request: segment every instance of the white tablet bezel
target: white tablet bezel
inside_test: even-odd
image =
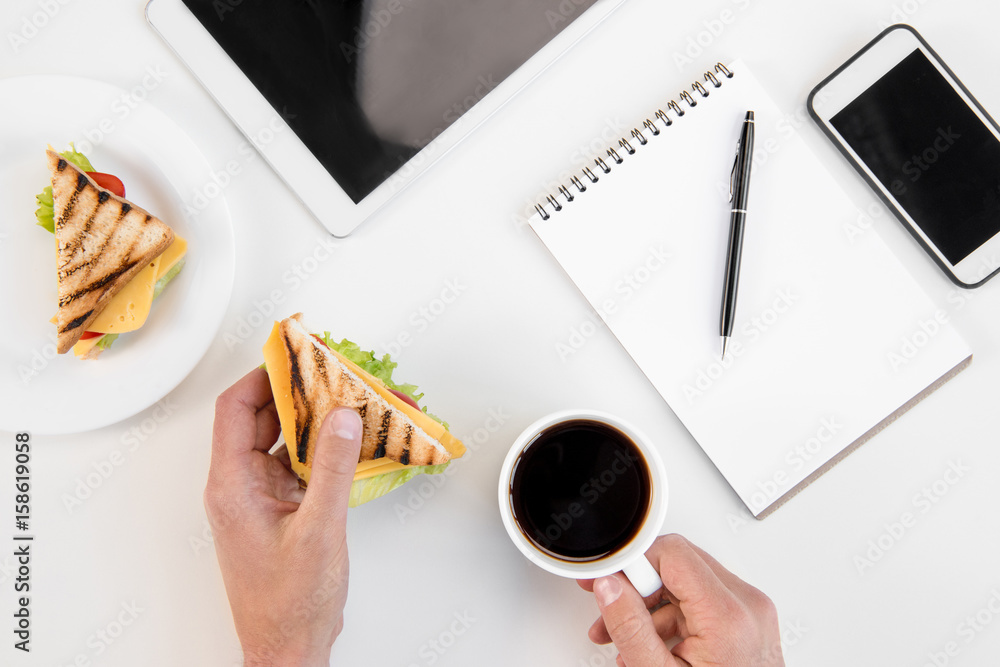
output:
[[[826,132],[866,175],[867,179],[883,199],[894,208],[920,242],[953,279],[964,287],[976,286],[1000,269],[1000,233],[995,235],[957,264],[952,264],[936,246],[894,196],[888,187],[875,176],[830,122],[832,118],[917,48],[921,51],[1000,143],[1000,131],[936,54],[907,26],[892,27],[816,88],[810,97],[811,110]]]
[[[541,73],[571,46],[594,28],[626,0],[599,0],[580,16],[576,17],[554,38],[406,163],[393,175],[356,205],[184,4],[181,0],[150,0],[146,7],[146,16],[149,23],[187,66],[279,176],[333,235],[343,238],[430,168],[438,160]]]

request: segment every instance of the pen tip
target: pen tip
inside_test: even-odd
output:
[[[721,358],[724,360],[726,353],[728,341],[728,337],[724,336],[722,338],[722,353]]]
[[[750,110],[748,110],[746,116],[746,120],[750,121],[754,121],[754,111]]]

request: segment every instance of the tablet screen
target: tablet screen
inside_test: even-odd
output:
[[[362,200],[587,9],[597,0],[326,0],[182,0],[189,9],[355,203]]]
[[[914,51],[831,119],[831,123],[876,177],[952,264],[957,264],[1000,231],[1000,142],[919,49]]]

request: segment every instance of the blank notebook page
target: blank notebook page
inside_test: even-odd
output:
[[[597,184],[583,178],[585,193],[570,184],[574,201],[558,196],[563,209],[530,219],[532,228],[755,516],[766,515],[906,408],[967,364],[972,353],[951,326],[936,320],[937,308],[894,257],[875,231],[856,228],[858,212],[740,60],[736,61],[719,89],[707,84],[708,98],[695,94],[696,108],[680,101],[683,117],[669,110],[670,127],[657,120],[658,136],[644,129],[645,146],[630,138],[636,154],[617,149],[624,159],[606,174],[595,168]],[[742,121],[747,110],[755,111],[756,135],[735,327],[726,360],[720,361],[720,309],[729,227],[729,180]]]

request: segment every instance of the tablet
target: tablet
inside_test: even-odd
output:
[[[146,7],[147,20],[185,63],[277,173],[331,233],[344,237],[411,183],[625,0],[392,0],[281,2],[262,0],[151,0]]]

